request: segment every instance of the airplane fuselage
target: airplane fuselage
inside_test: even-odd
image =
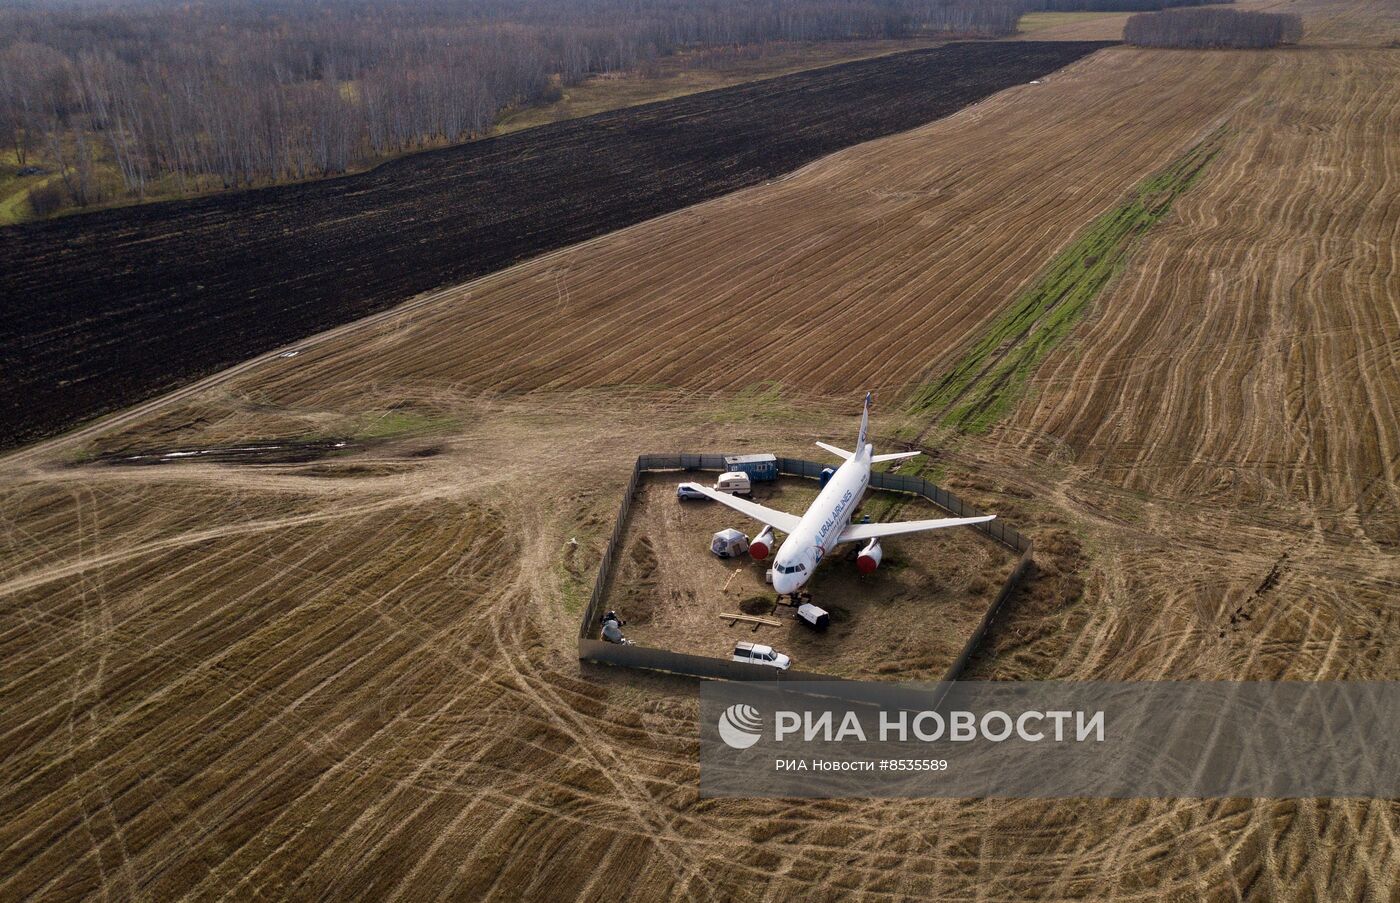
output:
[[[895,452],[876,455],[867,440],[872,394],[867,392],[854,452],[821,442],[815,444],[844,460],[803,515],[777,510],[695,482],[683,483],[677,489],[680,498],[707,497],[766,525],[764,532],[751,546],[755,559],[765,559],[772,544],[773,530],[787,533],[774,558],[773,585],[779,594],[793,594],[809,581],[823,555],[842,542],[865,542],[870,544],[856,561],[861,572],[868,573],[879,565],[881,550],[877,542],[882,537],[984,523],[994,519],[994,515],[925,519],[883,524],[849,525],[870,483],[872,464],[899,461],[920,455],[920,451]]]
[[[870,450],[868,446],[857,450],[854,456],[838,468],[779,548],[774,561],[773,586],[778,593],[787,594],[797,591],[809,580],[817,564],[827,551],[836,545],[839,537],[848,525],[868,486],[870,478]]]

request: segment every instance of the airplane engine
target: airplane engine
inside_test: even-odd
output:
[[[766,526],[750,543],[749,550],[754,560],[761,561],[766,559],[774,543],[774,533],[771,526]]]
[[[870,574],[877,569],[882,559],[882,548],[878,539],[871,539],[867,545],[862,548],[857,558],[857,568],[861,574]]]

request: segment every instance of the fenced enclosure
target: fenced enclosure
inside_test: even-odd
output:
[[[631,510],[643,472],[666,471],[724,471],[724,454],[643,454],[636,459],[614,526],[603,553],[590,597],[582,616],[578,635],[580,660],[674,673],[708,679],[755,680],[838,680],[843,679],[818,673],[776,669],[708,656],[700,656],[652,647],[608,643],[598,638],[604,602],[613,573],[616,555],[630,518]],[[999,519],[970,526],[1019,554],[1019,558],[942,680],[956,681],[1027,570],[1032,560],[1032,541]],[[975,517],[983,513],[952,493],[920,477],[884,472],[872,472],[870,486],[878,489],[920,495],[957,517]],[[797,458],[778,457],[780,474],[816,479],[829,465]]]

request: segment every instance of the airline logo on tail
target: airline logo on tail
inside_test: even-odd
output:
[[[854,452],[856,456],[864,456],[866,452],[867,438],[870,411],[872,400],[872,393],[867,392],[864,402],[864,407],[860,427]]]

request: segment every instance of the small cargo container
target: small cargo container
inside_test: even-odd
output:
[[[746,473],[753,482],[773,481],[777,479],[779,475],[776,457],[772,454],[760,454],[738,455],[725,456],[724,463],[726,471]]]
[[[797,618],[803,623],[816,630],[823,631],[829,626],[829,613],[823,609],[810,603],[799,605],[796,611]]]

